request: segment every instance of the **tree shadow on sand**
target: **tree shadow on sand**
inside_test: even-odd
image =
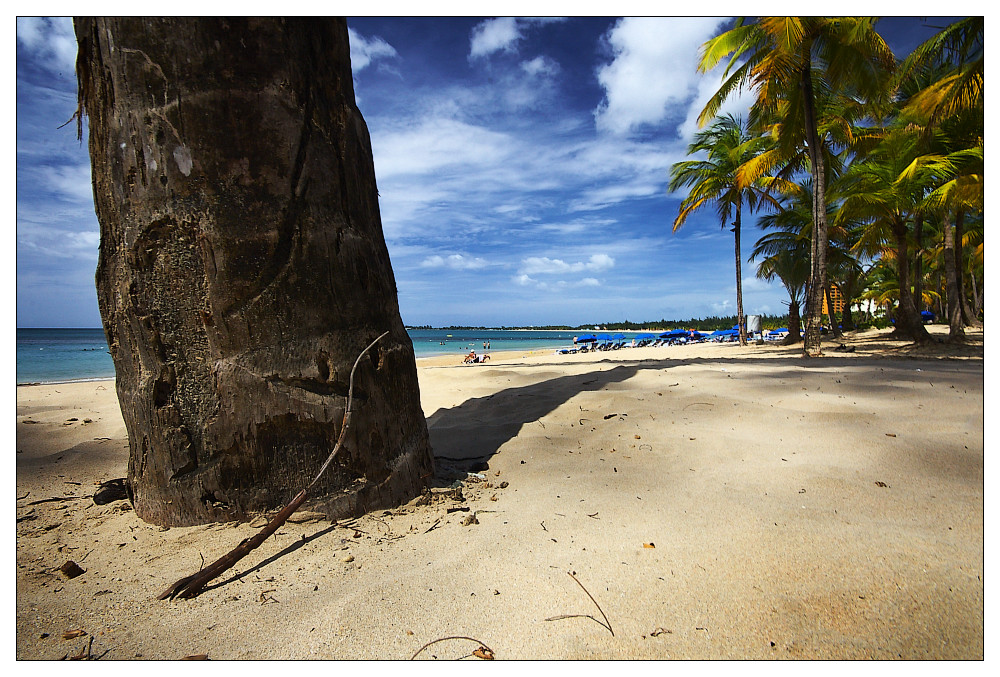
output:
[[[910,381],[929,379],[942,386],[982,380],[982,362],[963,360],[916,359],[888,360],[882,358],[804,359],[797,355],[783,357],[725,357],[637,360],[607,369],[560,377],[525,386],[506,389],[484,397],[472,398],[454,407],[438,410],[426,419],[435,461],[435,482],[445,484],[464,477],[466,473],[486,470],[490,459],[506,443],[517,436],[525,425],[539,420],[581,392],[600,390],[610,384],[623,382],[644,370],[665,370],[683,365],[700,365],[724,368],[766,366],[766,371],[754,373],[755,387],[763,392],[784,391],[786,380],[806,378],[817,387],[835,386],[842,395],[853,391],[889,396],[897,392]],[[848,381],[841,382],[831,377],[829,370],[849,368],[873,375],[875,379],[863,379],[855,385]]]
[[[611,383],[621,383],[635,375],[645,365],[634,364],[618,366],[604,371],[593,371],[582,374],[564,376],[529,385],[505,389],[487,396],[470,399],[454,407],[438,410],[426,419],[435,460],[435,479],[445,482],[464,476],[467,472],[486,470],[489,459],[507,442],[515,437],[524,425],[538,420],[556,409],[578,393],[599,390]]]

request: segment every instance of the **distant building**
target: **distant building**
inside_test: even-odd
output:
[[[832,304],[834,314],[838,315],[842,315],[844,307],[844,299],[838,287],[834,285],[830,285],[829,292],[830,303]],[[824,295],[823,299],[822,314],[831,315],[828,305],[826,295]]]

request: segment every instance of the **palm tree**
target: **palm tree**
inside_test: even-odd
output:
[[[347,23],[344,19],[77,18],[79,101],[89,120],[89,149],[101,239],[96,280],[101,314],[116,371],[118,395],[129,438],[128,487],[138,517],[166,526],[242,519],[283,506],[313,479],[346,424],[348,378],[357,355],[385,330],[390,334],[358,367],[352,427],[343,440],[346,450],[310,493],[318,502],[311,507],[334,517],[397,505],[419,494],[433,468],[425,419],[421,409],[412,345],[400,319],[393,274],[382,232],[370,141],[353,93]]]
[[[918,47],[902,64],[898,75],[901,89],[908,95],[902,114],[904,122],[919,127],[928,143],[927,157],[915,159],[914,168],[923,167],[933,190],[929,199],[938,204],[948,193],[953,214],[944,214],[949,223],[945,228],[945,264],[949,304],[950,340],[962,340],[964,333],[958,325],[978,325],[977,312],[969,307],[964,281],[962,246],[965,215],[970,210],[982,209],[982,157],[984,122],[984,17],[971,17],[951,24]],[[919,91],[913,92],[915,82],[920,84]]]
[[[964,326],[974,323],[969,321],[968,316],[976,317],[971,310],[964,308],[967,303],[966,295],[962,281],[963,258],[961,251],[964,214],[981,212],[984,205],[984,184],[982,171],[984,163],[983,146],[968,149],[962,149],[946,155],[927,154],[917,158],[901,175],[898,181],[915,180],[935,188],[923,199],[924,209],[931,209],[942,214],[944,263],[948,304],[948,314],[950,327],[949,341],[960,342],[964,340]]]
[[[776,204],[760,185],[741,183],[738,177],[740,167],[762,152],[767,139],[747,134],[741,120],[730,115],[718,119],[708,128],[696,134],[687,151],[689,155],[704,153],[706,159],[681,161],[671,167],[670,192],[690,185],[691,190],[681,203],[673,225],[673,232],[677,231],[691,214],[707,204],[714,204],[722,227],[731,225],[735,241],[737,312],[740,344],[746,345],[746,326],[743,311],[742,286],[741,224],[744,204],[750,212],[768,202]]]
[[[777,277],[789,294],[789,334],[783,342],[787,345],[801,341],[800,309],[809,279],[811,214],[807,203],[804,219],[801,212],[787,208],[760,218],[758,225],[768,232],[757,241],[750,257],[751,262],[759,259],[757,277],[769,281]]]
[[[946,27],[916,48],[899,67],[897,79],[900,83],[919,77],[921,72],[939,67],[943,64],[948,66],[947,72],[935,79],[909,100],[906,113],[911,116],[923,118],[928,128],[933,129],[944,119],[971,111],[977,114],[981,119],[984,101],[984,17],[977,16],[960,20]]]
[[[895,334],[916,341],[930,340],[914,301],[911,286],[909,243],[909,225],[912,215],[918,210],[924,191],[922,183],[914,179],[905,180],[903,175],[916,156],[916,139],[914,134],[906,130],[895,130],[886,134],[881,143],[862,159],[854,162],[840,180],[841,188],[845,195],[838,217],[845,220],[850,218],[869,221],[869,225],[857,243],[856,250],[874,256],[890,241],[896,248],[895,262],[899,289],[899,305],[896,317]]]
[[[801,282],[803,295],[808,289],[812,222],[812,189],[808,180],[799,184],[783,186],[784,191],[778,212],[760,217],[757,225],[767,232],[757,241],[750,260],[761,260],[758,269],[758,277],[770,280],[777,275],[782,280],[788,290],[792,291],[780,270],[790,270],[797,289],[798,283],[794,275],[801,270],[805,270],[805,277]],[[828,250],[828,277],[841,291],[845,300],[845,314],[849,314],[849,303],[855,292],[863,272],[856,259],[849,251],[848,234],[832,217],[835,210],[833,206],[828,206],[828,219],[832,224],[830,246]],[[830,319],[835,336],[839,334],[837,319],[831,315]],[[798,300],[793,296],[794,308],[798,309]],[[799,334],[790,334],[796,341],[800,339]],[[800,262],[793,266],[792,261]]]
[[[887,249],[882,257],[878,258],[867,277],[865,289],[860,295],[860,299],[869,302],[869,309],[872,305],[885,309],[885,319],[890,320],[894,319],[893,309],[897,304],[899,296],[899,287],[894,264],[895,250]]]
[[[752,24],[738,19],[734,28],[703,44],[699,71],[706,72],[714,68],[724,57],[731,56],[722,86],[706,105],[699,118],[701,123],[713,117],[731,93],[743,87],[753,87],[756,97],[751,110],[750,126],[776,122],[777,141],[784,154],[790,158],[804,144],[808,152],[812,183],[814,188],[810,283],[804,351],[808,355],[819,355],[822,299],[826,284],[828,230],[825,193],[827,181],[817,107],[817,90],[825,88],[837,95],[851,93],[855,99],[873,106],[884,98],[886,74],[892,71],[895,61],[890,49],[874,30],[875,19],[852,17],[762,17]]]

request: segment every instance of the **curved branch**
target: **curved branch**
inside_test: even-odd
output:
[[[360,353],[351,370],[346,409],[340,434],[334,448],[323,464],[315,478],[258,533],[252,537],[245,539],[234,549],[208,566],[193,574],[180,579],[170,586],[159,595],[156,599],[190,598],[196,596],[207,583],[233,566],[248,554],[259,546],[282,525],[303,503],[312,487],[316,484],[339,451],[349,424],[352,410],[353,398],[354,373],[361,359],[376,343],[387,335],[388,331],[380,335]]]

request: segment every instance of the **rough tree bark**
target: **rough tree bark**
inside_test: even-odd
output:
[[[806,295],[806,316],[803,346],[803,355],[810,357],[822,356],[821,345],[822,308],[824,291],[827,284],[827,264],[828,228],[825,192],[826,188],[825,167],[820,138],[818,132],[811,70],[812,66],[810,54],[811,42],[807,42],[803,48],[804,57],[800,75],[803,92],[805,128],[812,183],[812,205],[813,227],[811,235],[811,265],[810,280]]]
[[[893,336],[910,339],[918,343],[930,341],[930,337],[923,323],[916,306],[910,285],[911,279],[909,267],[908,234],[905,220],[901,215],[897,215],[891,225],[895,241],[896,253],[897,274],[899,285],[899,300],[895,317],[896,322]]]
[[[421,411],[412,345],[399,317],[394,278],[382,232],[369,135],[354,98],[346,21],[342,19],[204,19],[76,19],[80,111],[89,117],[89,148],[101,240],[96,278],[102,319],[116,369],[118,395],[130,440],[128,483],[137,515],[152,523],[172,526],[238,519],[283,506],[308,483],[337,440],[346,405],[347,379],[355,357],[380,333],[390,331],[357,370],[354,420],[337,463],[312,492],[312,509],[337,517],[403,502],[420,493],[433,467],[425,420]]]
[[[964,342],[966,338],[965,334],[961,303],[961,293],[958,275],[955,248],[955,227],[949,212],[945,212],[943,223],[943,254],[946,275],[947,313],[949,325],[949,341],[956,343]]]
[[[788,334],[781,345],[791,345],[799,342],[803,340],[801,336],[801,326],[799,302],[794,300],[789,303],[789,315]]]
[[[965,261],[966,257],[963,253],[964,229],[964,209],[957,209],[954,223],[955,233],[954,253],[959,292],[962,311],[962,321],[966,326],[971,327],[981,328],[982,324],[978,319],[977,314],[970,305],[965,280]]]
[[[923,232],[924,214],[922,210],[918,210],[914,216],[914,242],[915,246],[914,263],[912,270],[914,302],[918,313],[925,309],[925,305],[923,297],[923,279],[924,275],[923,262],[924,253],[923,238]]]

